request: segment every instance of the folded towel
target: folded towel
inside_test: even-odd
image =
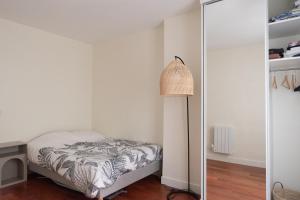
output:
[[[285,53],[285,57],[298,57],[300,54],[300,50],[297,50],[293,51],[289,50]]]
[[[282,13],[274,17],[270,18],[269,22],[271,23],[274,22],[288,19],[298,17],[300,17],[300,13],[297,8],[289,11],[287,11]]]
[[[300,52],[300,44],[299,46],[293,47],[286,51],[287,52],[293,53],[298,52]]]
[[[295,42],[290,42],[288,45],[287,50],[290,50],[292,48],[299,47],[300,45],[300,41],[293,41]]]
[[[269,49],[269,54],[275,53],[279,53],[280,54],[284,53],[284,49],[283,48],[279,48],[277,49]]]
[[[282,58],[280,54],[269,54],[269,59],[277,59]]]
[[[280,58],[284,57],[284,49],[282,48],[278,48],[280,49],[269,49],[269,59],[273,59]]]

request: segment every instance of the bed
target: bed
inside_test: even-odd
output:
[[[61,131],[47,133],[35,138],[28,143],[28,162],[30,170],[49,178],[58,184],[83,193],[88,197],[102,199],[135,182],[145,177],[158,172],[161,168],[162,149],[159,145],[126,140],[116,139],[105,137],[97,132],[87,131]]]

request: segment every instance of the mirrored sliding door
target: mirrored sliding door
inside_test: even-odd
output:
[[[206,168],[206,185],[204,199],[209,200],[251,200],[266,200],[266,135],[265,60],[265,42],[266,6],[265,0],[224,0],[211,3],[204,6],[204,14],[205,51],[204,62],[205,84],[204,129]]]

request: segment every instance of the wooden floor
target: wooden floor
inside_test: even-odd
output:
[[[265,189],[265,185],[264,170],[261,169],[223,163],[214,161],[208,161],[208,200],[260,200],[264,199]],[[90,200],[80,193],[69,190],[55,184],[50,180],[33,175],[29,177],[28,182],[13,186],[0,190],[0,199],[3,200]],[[165,200],[170,188],[167,187],[160,184],[160,180],[154,176],[150,176],[132,185],[127,188],[128,194],[122,194],[113,200]],[[178,196],[173,200],[189,200],[189,198],[182,196]]]
[[[23,183],[0,190],[0,200],[92,200],[87,198],[82,194],[62,187],[57,185],[51,181],[45,178],[40,178],[35,175],[29,177],[27,183]],[[128,194],[121,194],[113,200],[165,200],[167,194],[170,190],[170,188],[160,184],[160,179],[155,176],[150,176],[132,185],[127,188]],[[190,200],[190,198],[179,196],[173,199],[176,200]]]
[[[232,164],[217,161],[207,160],[207,199],[210,200],[265,200],[266,194],[266,186],[265,184],[266,180],[266,176],[265,169]]]

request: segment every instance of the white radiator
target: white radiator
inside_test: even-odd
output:
[[[213,151],[217,153],[230,154],[232,153],[233,145],[233,128],[230,127],[216,126],[213,129],[213,142],[214,142],[212,146]]]

